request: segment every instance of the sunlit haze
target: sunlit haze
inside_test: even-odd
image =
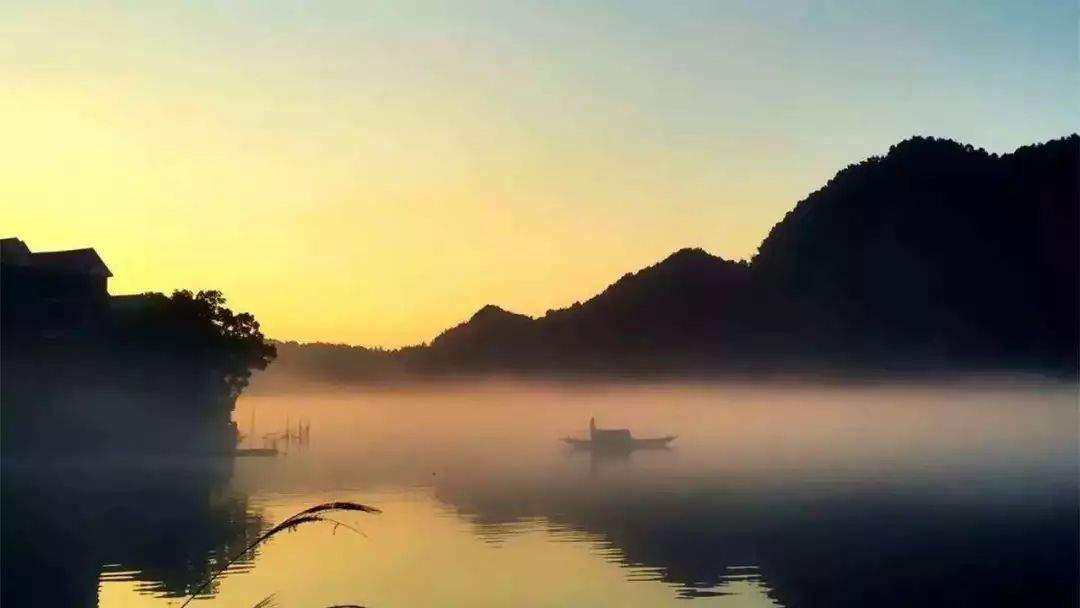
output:
[[[488,303],[533,315],[589,297],[622,274],[650,264],[681,247],[698,246],[729,259],[749,258],[766,232],[797,202],[841,169],[914,134],[949,137],[1000,153],[1077,130],[1077,6],[1061,2],[898,2],[891,8],[861,1],[660,3],[283,3],[4,3],[0,8],[0,130],[0,236],[21,236],[34,251],[95,246],[113,272],[112,293],[211,288],[223,290],[234,308],[252,311],[274,338],[394,346],[424,341]]]

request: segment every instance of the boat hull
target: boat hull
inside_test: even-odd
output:
[[[586,439],[568,438],[563,438],[562,441],[575,449],[590,450],[610,450],[608,451],[643,449],[665,449],[677,436],[667,436],[655,438],[634,438],[618,441],[595,441]]]
[[[278,450],[275,448],[246,448],[244,449],[236,449],[233,453],[234,456],[241,457],[272,457],[278,455]]]

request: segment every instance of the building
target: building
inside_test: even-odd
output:
[[[96,335],[105,323],[109,305],[108,280],[113,274],[93,248],[43,252],[32,252],[23,241],[17,238],[0,238],[0,316],[4,332],[9,337],[27,337],[53,339],[73,339]]]

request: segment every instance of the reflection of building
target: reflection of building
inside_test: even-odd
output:
[[[57,339],[84,337],[95,334],[103,325],[108,309],[107,281],[112,274],[95,250],[90,248],[63,251],[31,252],[24,242],[16,238],[0,239],[0,296],[4,330],[35,337]]]
[[[0,519],[0,606],[96,606],[107,585],[134,586],[132,593],[179,598],[186,596],[221,565],[222,556],[236,556],[256,538],[266,525],[261,511],[250,506],[247,496],[231,489],[232,462],[224,459],[193,459],[175,467],[160,459],[147,464],[138,459],[118,468],[70,466],[52,461],[4,472],[4,517]],[[255,556],[253,551],[238,561],[242,573]],[[213,597],[217,588],[211,587],[207,592]]]

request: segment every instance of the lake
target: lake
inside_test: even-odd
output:
[[[226,556],[237,553],[259,533],[305,507],[332,500],[356,501],[383,509],[381,514],[337,513],[341,527],[316,522],[277,536],[233,565],[194,605],[250,608],[272,593],[278,606],[687,606],[896,606],[1077,605],[1079,545],[1077,386],[969,378],[952,382],[742,383],[459,382],[408,388],[329,389],[245,395],[233,415],[249,447],[262,447],[265,436],[302,421],[311,428],[307,444],[279,442],[280,457],[198,461],[103,458],[48,469],[4,463],[4,585],[18,584],[20,600],[42,605],[175,606]],[[590,415],[603,427],[630,427],[637,436],[678,435],[670,449],[610,454],[571,451],[559,439],[586,435]]]

